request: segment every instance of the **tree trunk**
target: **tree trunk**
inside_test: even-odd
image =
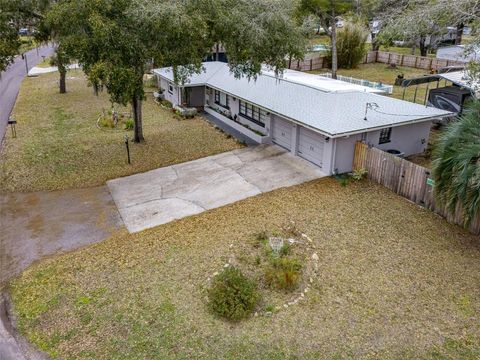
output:
[[[416,51],[417,45],[415,42],[412,46],[411,51],[411,55],[416,55]]]
[[[134,96],[132,100],[132,106],[134,121],[134,142],[137,143],[143,142],[144,140],[142,124],[142,100],[135,96]]]
[[[60,70],[59,73],[60,73],[59,88],[60,94],[65,94],[66,92],[66,71],[64,70]]]
[[[372,51],[379,51],[380,47],[380,45],[378,41],[376,39],[376,33],[375,35],[372,31],[371,36],[371,45]]]
[[[428,56],[427,55],[427,51],[428,49],[426,45],[425,44],[426,39],[425,37],[421,37],[419,41],[420,55],[424,57]]]
[[[462,23],[458,25],[457,26],[455,42],[455,45],[461,45],[462,41],[463,32],[464,28],[464,24]]]
[[[332,16],[332,23],[331,28],[332,28],[331,32],[332,58],[332,77],[333,79],[337,79],[338,62],[337,47],[337,40],[336,25],[336,21],[335,16]]]

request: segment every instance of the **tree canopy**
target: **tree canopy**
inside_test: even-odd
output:
[[[147,63],[153,60],[156,66],[173,66],[176,83],[183,83],[191,73],[201,71],[202,61],[210,53],[214,43],[221,43],[227,51],[230,66],[235,75],[253,77],[260,72],[262,63],[270,65],[277,71],[282,71],[287,56],[298,58],[303,55],[304,41],[292,18],[289,2],[281,0],[187,0],[183,1],[167,0],[65,0],[53,6],[52,26],[76,47],[76,56],[93,86],[99,89],[105,88],[114,102],[132,105],[135,124],[135,142],[143,141],[141,109],[141,103],[145,96],[143,89],[143,78]]]
[[[356,2],[353,0],[300,0],[297,10],[300,16],[314,15],[318,20],[325,31],[331,39],[332,75],[333,78],[336,78],[338,65],[337,46],[336,24],[338,16],[342,15],[354,8]]]

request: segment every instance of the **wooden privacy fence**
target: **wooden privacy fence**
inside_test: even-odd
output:
[[[414,68],[423,69],[428,71],[435,70],[450,66],[466,66],[465,62],[451,60],[431,58],[412,55],[393,53],[381,51],[369,51],[365,56],[363,63],[377,63],[394,64],[398,66],[410,67]],[[301,60],[288,60],[286,66],[289,69],[301,71],[308,71],[324,69],[329,67],[328,59],[324,56],[314,56]]]
[[[394,64],[398,66],[402,66],[430,70],[436,70],[450,66],[466,66],[465,62],[443,59],[438,59],[429,57],[425,57],[413,55],[402,54],[380,51],[369,51],[365,56],[364,63],[377,63]]]
[[[287,68],[289,69],[301,71],[306,71],[317,70],[322,69],[328,67],[328,62],[326,58],[322,56],[317,56],[319,57],[308,58],[310,59],[298,60],[289,60],[287,63]]]
[[[355,146],[355,150],[353,168],[355,170],[363,169],[367,170],[367,177],[417,204],[429,209],[442,216],[452,223],[463,226],[463,215],[461,209],[457,208],[454,214],[450,213],[446,208],[437,204],[434,195],[434,183],[429,169],[418,165],[376,148],[370,147],[366,144],[358,141]],[[476,235],[480,235],[480,216],[477,216],[471,223],[469,230]]]

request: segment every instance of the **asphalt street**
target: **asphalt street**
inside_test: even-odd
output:
[[[47,57],[53,53],[53,45],[46,45],[26,52],[26,61],[21,56],[17,56],[14,62],[9,66],[7,70],[1,73],[0,82],[0,139],[3,139],[7,126],[9,117],[13,109],[19,90],[22,81],[27,74],[27,63],[29,70],[39,63],[43,61],[43,56]],[[2,145],[3,141],[0,141],[0,151]]]

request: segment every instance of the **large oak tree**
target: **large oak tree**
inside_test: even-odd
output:
[[[210,53],[214,44],[221,43],[226,49],[230,66],[235,75],[253,77],[261,71],[262,62],[280,71],[284,68],[286,56],[297,58],[303,56],[304,42],[291,17],[291,9],[288,0],[89,0],[66,0],[56,5],[57,25],[62,27],[63,36],[68,35],[77,48],[76,53],[79,61],[92,84],[98,89],[105,88],[114,102],[132,106],[135,125],[134,142],[144,141],[142,126],[142,100],[144,100],[143,79],[147,64],[153,60],[156,66],[173,66],[176,81],[181,84],[191,73],[201,71],[203,58]]]

